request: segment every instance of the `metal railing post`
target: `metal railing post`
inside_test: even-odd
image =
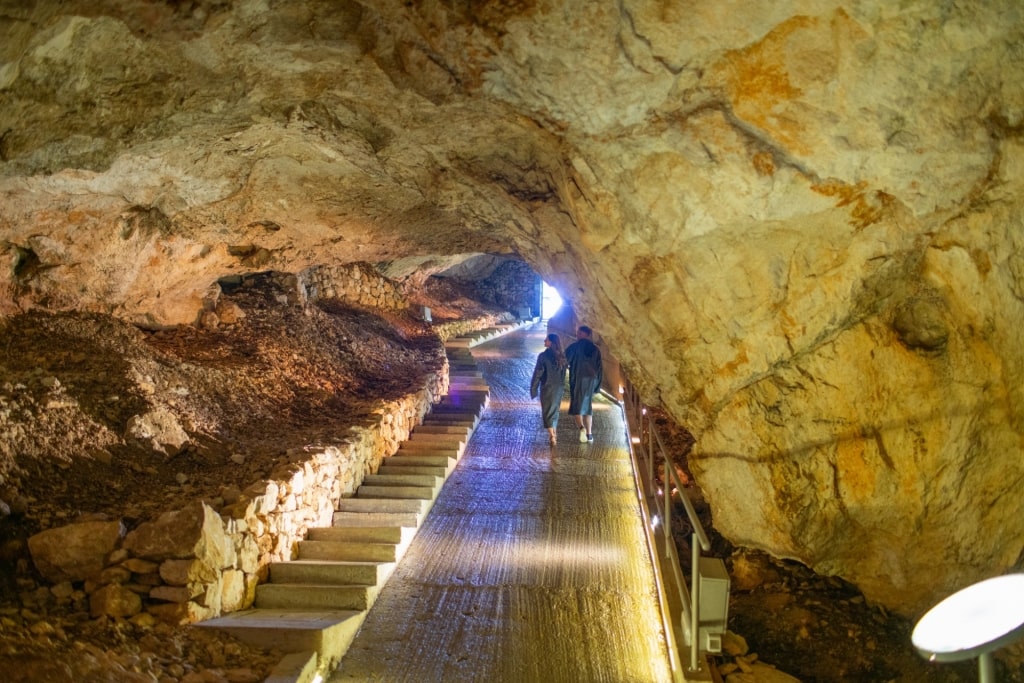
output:
[[[691,565],[691,640],[690,647],[691,671],[699,670],[698,662],[699,648],[699,603],[700,599],[699,590],[699,570],[700,548],[696,532],[691,536]]]

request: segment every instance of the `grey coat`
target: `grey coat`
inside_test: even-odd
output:
[[[531,380],[530,391],[531,399],[540,396],[543,424],[544,428],[552,428],[557,427],[561,401],[563,396],[566,373],[566,368],[558,368],[554,351],[546,349],[539,354]]]

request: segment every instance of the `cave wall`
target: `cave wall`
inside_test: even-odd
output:
[[[89,1],[5,3],[0,24],[0,217],[0,314],[37,307],[107,311],[147,327],[196,322],[222,277],[259,270],[291,271],[356,262],[387,263],[390,278],[440,270],[468,254],[517,255],[571,300],[579,318],[593,325],[649,402],[662,405],[697,437],[691,465],[726,537],[852,580],[873,600],[908,614],[967,582],[1022,566],[1024,551],[1024,408],[1022,199],[1024,75],[1024,9],[1016,0],[890,3],[879,0],[777,2],[628,0],[579,8],[568,0],[539,3],[346,2],[246,0],[168,5],[134,0]]]
[[[460,265],[439,273],[438,277],[456,281],[461,289],[478,301],[496,306],[517,316],[520,311],[529,312],[525,317],[540,317],[541,280],[528,264],[518,259],[501,257],[480,256],[468,259]]]

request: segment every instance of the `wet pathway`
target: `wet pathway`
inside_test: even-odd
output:
[[[547,329],[540,323],[478,346],[471,351],[491,388],[491,402],[461,459],[401,563],[384,588],[330,682],[437,682],[654,683],[671,680],[654,585],[631,469],[621,409],[604,399],[595,400],[594,444],[580,444],[563,402],[558,446],[552,450],[540,423],[539,404],[529,398],[529,379]]]

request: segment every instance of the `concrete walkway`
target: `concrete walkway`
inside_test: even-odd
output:
[[[633,480],[621,409],[604,399],[595,402],[594,444],[579,444],[564,402],[557,447],[552,449],[541,426],[539,404],[529,398],[529,381],[546,329],[537,324],[475,347],[471,351],[490,389],[490,403],[459,462],[402,559],[378,597],[330,682],[439,682],[654,683],[671,680],[654,583]]]

